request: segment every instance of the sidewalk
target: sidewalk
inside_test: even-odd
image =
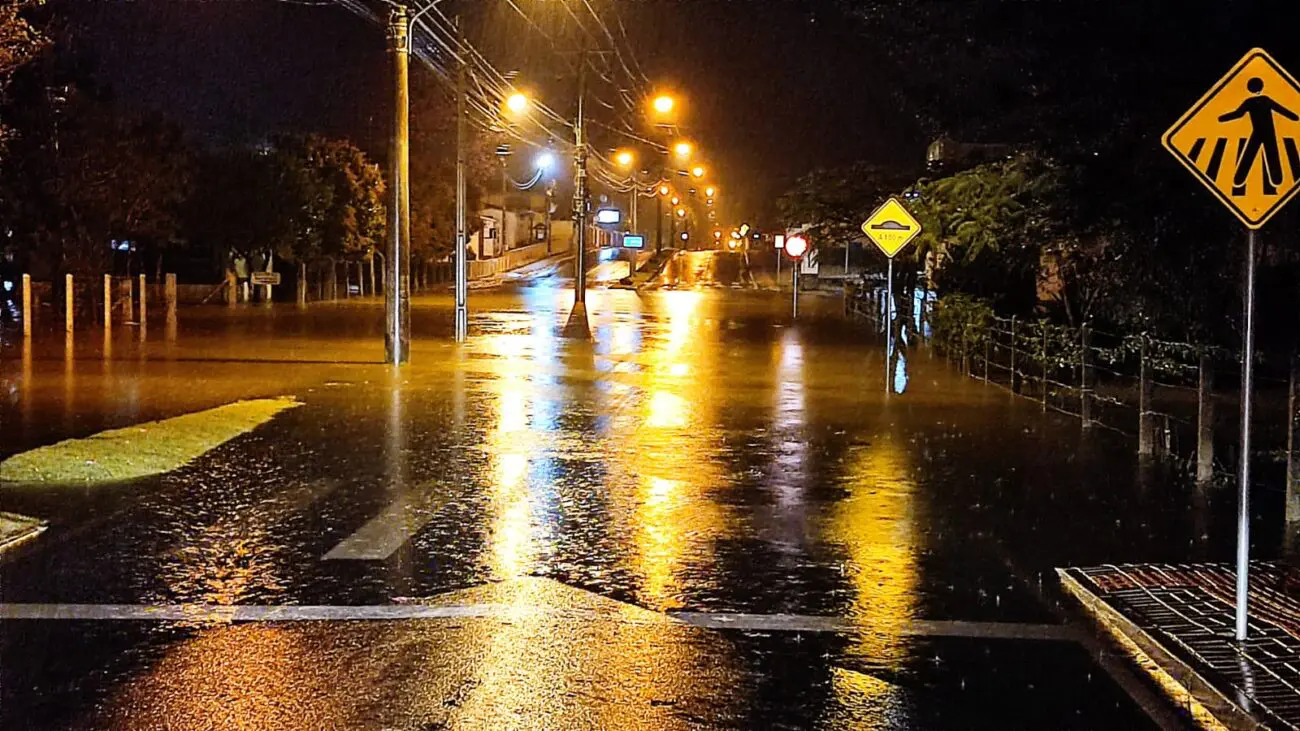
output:
[[[1202,727],[1216,729],[1300,729],[1300,571],[1280,564],[1257,562],[1251,564],[1249,601],[1250,619],[1248,639],[1239,645],[1234,639],[1235,568],[1224,564],[1144,564],[1058,569],[1062,584],[1179,706],[1183,707]]]

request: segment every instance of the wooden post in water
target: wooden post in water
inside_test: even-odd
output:
[[[1093,401],[1094,375],[1091,353],[1091,331],[1086,323],[1081,328],[1080,342],[1081,346],[1080,367],[1080,414],[1083,428],[1087,429],[1091,428],[1093,417]]]
[[[30,274],[23,273],[22,278],[22,305],[23,333],[25,337],[31,337],[35,311],[34,308],[34,300]]]
[[[164,298],[166,335],[168,340],[174,340],[176,336],[176,330],[178,322],[178,299],[176,275],[172,273],[167,273],[164,280]]]
[[[112,288],[112,274],[103,274],[103,323],[106,331],[111,330],[112,322],[112,301],[113,297]]]
[[[138,322],[141,327],[145,325],[147,318],[147,282],[146,275],[140,274],[138,278],[139,282],[138,305]]]
[[[70,334],[74,332],[74,312],[75,308],[74,287],[74,278],[72,273],[65,274],[65,329],[66,333]]]
[[[1152,416],[1152,388],[1149,358],[1149,346],[1147,333],[1143,333],[1140,337],[1139,407],[1139,438],[1138,455],[1143,456],[1152,456],[1155,452],[1154,425]]]
[[[1214,412],[1213,393],[1214,374],[1212,357],[1206,349],[1201,349],[1199,360],[1197,427],[1196,481],[1200,484],[1209,484],[1213,479],[1213,462],[1214,458],[1213,425]]]

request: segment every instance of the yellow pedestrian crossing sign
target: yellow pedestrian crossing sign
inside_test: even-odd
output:
[[[1300,150],[1296,147],[1300,132],[1300,83],[1262,49],[1251,50],[1165,133],[1162,144],[1252,230],[1260,227],[1300,190]]]
[[[921,226],[896,197],[891,197],[874,212],[862,225],[862,230],[890,260],[922,231]]]

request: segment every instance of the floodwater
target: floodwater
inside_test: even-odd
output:
[[[787,295],[688,287],[654,291],[590,290],[591,342],[562,339],[573,291],[552,283],[472,295],[471,340],[451,343],[451,302],[444,294],[416,299],[412,363],[398,371],[382,364],[382,305],[374,301],[292,308],[182,310],[179,327],[121,328],[108,339],[89,327],[72,340],[7,341],[0,353],[0,456],[65,438],[257,396],[296,396],[305,404],[172,474],[129,484],[81,488],[1,487],[0,509],[47,518],[50,530],[0,561],[0,726],[7,728],[794,728],[1113,729],[1170,726],[1145,687],[1120,677],[1055,588],[1054,566],[1142,560],[1227,559],[1232,549],[1232,495],[1199,494],[1136,465],[1131,444],[954,374],[923,349],[906,354],[906,393],[885,395],[883,351],[874,333],[843,318],[838,297],[807,296],[792,322]],[[230,622],[212,606],[284,610],[283,621]]]

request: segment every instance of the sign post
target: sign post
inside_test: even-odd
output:
[[[798,318],[798,294],[801,259],[807,254],[809,247],[807,239],[801,235],[788,236],[784,241],[784,251],[794,262],[792,269],[792,310],[793,320]]]
[[[1247,638],[1250,524],[1250,457],[1253,386],[1256,231],[1300,191],[1300,153],[1296,141],[1300,134],[1300,83],[1261,48],[1249,51],[1165,133],[1163,145],[1247,227],[1247,259],[1245,287],[1240,429],[1238,524],[1236,574],[1235,638],[1240,642]],[[1229,154],[1229,141],[1235,145]]]
[[[892,393],[893,333],[893,326],[895,305],[892,290],[894,257],[922,231],[921,226],[897,197],[891,197],[875,210],[861,226],[862,231],[887,257],[887,290],[885,319],[887,339],[886,346],[885,387],[886,394]]]

